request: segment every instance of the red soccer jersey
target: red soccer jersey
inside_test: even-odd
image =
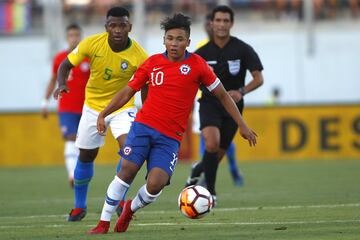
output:
[[[70,72],[69,77],[67,81],[67,85],[69,89],[69,93],[64,93],[59,100],[58,107],[58,112],[63,112],[82,113],[83,106],[85,97],[85,87],[90,74],[89,62],[86,58],[81,64],[73,68]],[[57,71],[61,63],[67,56],[69,52],[67,51],[62,51],[57,54],[54,58],[53,63],[53,74],[57,75]]]
[[[135,121],[140,122],[161,132],[162,134],[180,141],[186,128],[187,121],[193,105],[194,99],[200,84],[204,84],[211,92],[220,82],[214,73],[203,59],[198,55],[186,52],[186,59],[180,62],[173,62],[169,61],[165,54],[157,54],[150,57],[140,66],[128,84],[134,90],[139,91],[148,81],[149,90],[146,101],[143,106],[137,114]]]

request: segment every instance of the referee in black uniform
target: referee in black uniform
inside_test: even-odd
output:
[[[261,72],[263,68],[262,64],[257,54],[251,46],[237,38],[230,35],[230,30],[234,23],[234,14],[232,9],[227,6],[218,6],[212,10],[211,19],[211,25],[213,32],[213,36],[207,44],[197,50],[196,53],[203,57],[214,71],[242,113],[244,105],[244,96],[257,88],[263,84],[263,77]],[[233,139],[238,127],[236,123],[227,112],[218,100],[204,86],[202,89],[202,96],[199,101],[200,103],[200,128],[205,141],[205,152],[203,156],[202,161],[194,165],[186,185],[191,185],[196,184],[200,175],[204,170],[206,184],[208,189],[213,196],[216,203],[216,195],[215,188],[216,174],[219,162],[222,158]],[[252,79],[249,83],[245,85],[245,78],[247,70],[251,71]]]

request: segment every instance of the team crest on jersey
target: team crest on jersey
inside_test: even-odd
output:
[[[126,70],[128,67],[128,62],[124,61],[122,62],[121,63],[121,68],[122,70]]]
[[[190,66],[189,66],[185,64],[184,64],[180,66],[180,73],[184,75],[188,75],[191,70]]]
[[[128,146],[126,146],[126,148],[125,146],[123,150],[124,154],[124,155],[128,155],[132,152],[132,148]]]
[[[240,59],[235,59],[237,60],[231,60],[227,61],[228,63],[229,68],[229,72],[234,76],[238,74],[240,70]]]

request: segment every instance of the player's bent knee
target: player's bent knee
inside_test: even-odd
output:
[[[218,152],[220,148],[219,147],[219,143],[215,141],[211,141],[207,143],[206,142],[205,147],[206,151],[211,153]]]
[[[161,192],[161,191],[166,185],[165,183],[165,185],[159,182],[149,181],[147,181],[147,185],[146,183],[148,193],[153,194],[151,195],[155,195]]]
[[[79,158],[80,161],[85,163],[89,162],[93,162],[95,159],[97,155],[99,149],[97,148],[95,149],[80,149],[80,153]]]
[[[128,183],[131,183],[135,177],[137,173],[140,168],[138,165],[132,162],[125,159],[123,159],[122,162],[120,170],[117,174],[118,177],[124,181]]]
[[[168,183],[170,178],[168,174],[163,170],[159,168],[153,168],[149,173],[147,179],[147,190],[149,193],[154,195],[159,193]]]
[[[220,147],[220,139],[214,138],[205,138],[205,147],[206,151],[211,152],[215,152],[219,151]]]

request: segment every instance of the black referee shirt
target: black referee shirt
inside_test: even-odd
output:
[[[230,90],[237,90],[245,85],[245,78],[247,70],[251,72],[256,70],[260,71],[264,70],[262,64],[257,54],[251,46],[239,39],[235,37],[231,36],[229,42],[222,48],[218,47],[214,42],[210,41],[207,44],[200,48],[195,52],[206,60],[208,64],[212,67],[215,73],[222,83],[227,91]],[[214,96],[204,87],[202,87],[203,94],[208,97]]]

